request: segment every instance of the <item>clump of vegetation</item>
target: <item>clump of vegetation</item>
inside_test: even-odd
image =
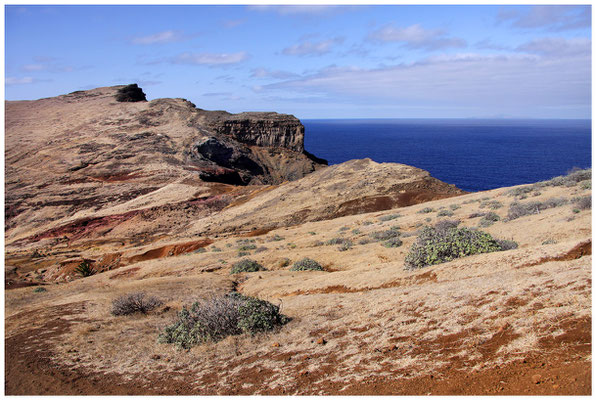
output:
[[[286,238],[279,236],[281,235],[276,234],[274,235],[273,236],[268,238],[268,241],[281,241],[285,239]]]
[[[264,271],[266,270],[262,265],[255,261],[247,258],[246,258],[237,262],[232,265],[231,274],[235,274],[245,272],[249,272]]]
[[[390,248],[394,248],[399,247],[404,243],[397,237],[393,237],[395,238],[392,238],[383,242],[382,245],[385,247]]]
[[[518,247],[518,243],[512,240],[502,239],[497,239],[497,242],[501,248],[501,251],[505,251],[515,249],[519,248]]]
[[[211,249],[212,252],[221,252],[222,250],[221,248],[214,246],[212,246]]]
[[[255,249],[254,253],[258,253],[263,252],[268,250],[268,248],[264,246],[260,246]]]
[[[502,203],[496,200],[491,200],[493,201],[485,201],[481,203],[480,203],[479,207],[482,208],[487,208],[495,210],[500,208],[504,205]]]
[[[312,231],[307,232],[311,235],[316,235],[317,233],[313,231]]]
[[[271,303],[254,297],[244,296],[237,293],[233,293],[223,296],[219,296],[203,301],[193,303],[189,310],[185,307],[178,313],[177,320],[172,324],[166,327],[159,336],[158,341],[162,343],[172,343],[182,348],[188,349],[198,344],[211,341],[217,342],[228,336],[244,334],[254,335],[258,333],[272,330],[289,322],[290,318],[280,313],[279,307]]]
[[[244,244],[246,245],[239,246],[238,249],[240,251],[247,251],[256,249],[258,247],[254,244]]]
[[[434,212],[434,209],[429,207],[426,207],[422,209],[417,212],[417,213],[422,214]]]
[[[400,228],[396,229],[390,229],[383,231],[379,231],[370,233],[369,236],[373,239],[377,241],[383,241],[398,237],[401,233],[397,230]]]
[[[426,266],[447,262],[452,260],[458,258],[480,253],[485,253],[504,250],[503,245],[487,233],[481,231],[464,228],[459,228],[456,226],[450,226],[446,224],[442,226],[424,227],[406,257],[405,262],[406,269],[410,270],[422,268]]]
[[[312,259],[308,258],[304,258],[294,263],[292,267],[289,269],[292,271],[304,271],[311,270],[320,271],[324,271],[324,268],[316,261]]]
[[[575,199],[574,200],[574,205],[580,210],[584,210],[591,209],[592,202],[591,200],[591,196],[585,196]]]
[[[193,251],[192,253],[199,254],[197,253],[202,253],[206,252],[206,249],[202,247],[200,248],[199,248]]]
[[[542,245],[557,244],[557,241],[555,239],[549,238],[551,239],[548,239],[542,242]]]
[[[96,272],[93,268],[88,261],[83,261],[75,268],[75,272],[76,272],[83,277],[88,277],[92,275]]]
[[[46,291],[48,290],[44,287],[40,286],[36,288],[32,291],[35,293],[47,292]]]
[[[402,215],[398,214],[389,214],[391,215],[386,215],[379,217],[379,221],[384,222],[392,220],[400,217]]]
[[[480,220],[479,225],[482,227],[487,227],[493,225],[495,221],[496,222],[500,220],[500,216],[497,214],[493,212],[489,212],[484,215],[484,217]]]
[[[338,248],[339,251],[346,251],[351,249],[353,245],[352,241],[351,240],[347,240],[343,242]]]
[[[156,308],[163,304],[161,300],[152,296],[146,298],[145,293],[140,292],[138,293],[133,293],[119,297],[112,302],[112,308],[111,313],[116,316],[127,315],[138,313],[146,314]]]
[[[238,251],[237,256],[238,257],[243,257],[247,256],[251,254],[249,251]]]
[[[437,214],[438,217],[449,217],[454,215],[454,214],[451,210],[443,209],[444,210],[440,210]]]
[[[372,225],[373,223],[374,222],[370,221],[366,220],[368,221],[363,221],[362,224],[364,226]]]
[[[454,211],[460,208],[461,208],[461,206],[457,204],[452,204],[449,206],[452,211]]]
[[[340,232],[344,232],[350,229],[348,226],[344,226],[340,228],[339,231]]]
[[[530,193],[536,189],[536,187],[532,185],[529,185],[525,186],[517,187],[513,189],[512,189],[507,192],[507,195],[515,197],[520,197],[518,196],[526,195]]]
[[[524,203],[513,202],[510,206],[507,217],[507,220],[513,220],[527,215],[538,214],[542,211],[547,209],[561,206],[567,204],[567,200],[563,198],[551,198],[541,202],[536,201]]]
[[[314,242],[313,242],[312,246],[314,247],[323,246],[325,243],[322,241],[318,240]]]
[[[118,90],[116,96],[116,100],[119,102],[132,102],[147,101],[145,93],[139,88],[137,84],[130,84]]]
[[[335,237],[337,238],[333,238],[325,242],[326,245],[341,245],[347,242],[350,242],[350,240],[346,238],[340,237]]]
[[[585,190],[588,190],[592,188],[591,184],[591,180],[588,180],[580,182],[580,187]]]
[[[358,241],[358,244],[363,245],[367,245],[365,244],[371,243],[371,239],[367,238],[363,238]]]
[[[358,229],[353,229],[352,232],[353,235],[357,235],[361,234],[361,231]]]
[[[591,180],[591,168],[585,169],[574,168],[569,171],[567,175],[555,177],[550,180],[541,182],[535,184],[536,187],[553,186],[565,186],[569,187],[574,186],[581,182]]]

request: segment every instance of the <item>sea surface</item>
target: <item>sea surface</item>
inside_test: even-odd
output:
[[[377,162],[397,162],[417,167],[429,171],[433,177],[452,184],[466,191],[480,191],[535,182],[566,174],[572,167],[586,168],[591,167],[591,120],[492,120],[470,119],[341,119],[301,120],[305,127],[305,148],[314,155],[328,160],[330,165],[353,159],[370,158]]]

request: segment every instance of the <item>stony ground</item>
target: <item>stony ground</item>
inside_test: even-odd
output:
[[[591,185],[556,186],[512,188],[435,199],[416,194],[423,203],[392,200],[391,210],[374,209],[386,200],[364,199],[353,174],[368,167],[381,178],[394,167],[366,162],[357,168],[346,164],[324,177],[314,175],[277,187],[251,188],[222,210],[189,225],[188,233],[133,245],[80,238],[69,243],[16,245],[7,249],[7,276],[11,289],[5,291],[6,394],[419,394],[591,394],[591,209],[578,209],[577,198],[591,195]],[[277,304],[292,321],[269,334],[235,336],[184,350],[157,341],[157,336],[185,304],[233,289]],[[514,240],[520,245],[517,249],[471,256],[413,271],[404,270],[404,260],[420,228],[443,219],[459,219],[462,226],[479,227],[497,238]],[[164,305],[146,315],[113,317],[110,312],[113,299],[138,290],[162,299]],[[116,253],[122,262],[84,279],[73,271],[82,258],[97,259]],[[505,222],[512,202],[546,201],[554,199],[552,208]],[[370,238],[372,233],[398,227],[404,244],[391,249]],[[231,264],[246,256],[260,262],[268,271],[230,275]],[[325,271],[291,272],[285,264],[310,256],[324,266]],[[307,206],[321,218],[291,220],[290,215]],[[45,263],[51,248],[63,255],[63,264]],[[334,238],[350,239],[353,245],[347,249],[325,243]],[[386,182],[399,182],[399,174],[372,185],[379,194]],[[476,214],[490,211],[499,216],[492,224]],[[340,210],[360,206],[353,216]],[[357,201],[345,205],[347,196]]]

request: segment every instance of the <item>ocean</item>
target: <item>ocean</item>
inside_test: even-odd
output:
[[[586,168],[591,167],[591,120],[504,120],[458,119],[309,119],[301,121],[305,127],[305,147],[307,151],[327,160],[331,166],[351,159],[370,158],[377,162],[397,162],[417,167],[429,171],[433,177],[452,184],[466,191],[480,191],[535,182],[566,174],[572,167]]]

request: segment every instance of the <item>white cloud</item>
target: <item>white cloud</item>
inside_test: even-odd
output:
[[[406,47],[412,49],[420,49],[433,50],[451,47],[466,47],[466,42],[462,39],[449,37],[443,30],[434,30],[424,29],[420,24],[416,24],[403,28],[397,28],[389,25],[374,31],[368,35],[368,39],[372,41],[389,42],[395,42],[403,44]]]
[[[489,110],[494,114],[499,113],[520,115],[535,115],[536,110],[570,107],[583,112],[591,108],[591,70],[589,57],[579,58],[551,58],[525,54],[487,55],[469,53],[450,56],[444,55],[409,64],[402,64],[375,69],[341,68],[328,68],[321,72],[300,78],[263,86],[264,90],[280,90],[286,93],[303,93],[354,99],[353,101],[366,101],[370,104],[391,104],[396,107],[422,106],[431,108],[460,107],[464,109]]]
[[[322,55],[330,52],[333,47],[344,42],[344,38],[340,37],[317,42],[305,41],[301,43],[283,49],[282,53],[286,55],[308,56],[309,55]]]
[[[225,53],[191,53],[187,52],[179,55],[172,60],[173,63],[180,64],[202,65],[213,66],[223,66],[241,63],[249,58],[249,54],[247,52]]]
[[[253,11],[268,12],[274,12],[280,15],[319,15],[338,11],[342,6],[324,5],[253,5],[246,8]]]
[[[139,45],[146,45],[161,44],[175,42],[184,41],[190,38],[180,32],[172,30],[167,30],[150,35],[144,36],[135,37],[131,39],[131,43]]]
[[[294,73],[286,71],[276,70],[270,70],[263,68],[257,68],[252,71],[251,77],[256,78],[262,78],[283,79],[287,79],[297,77],[298,75]]]
[[[537,5],[525,10],[505,8],[501,9],[497,17],[497,23],[509,22],[513,27],[523,29],[544,29],[554,31],[560,31],[587,28],[591,28],[591,9],[589,5],[571,6],[573,5]]]
[[[579,55],[583,55],[589,57],[591,53],[591,40],[587,38],[575,38],[569,39],[553,37],[548,38],[543,38],[534,40],[518,46],[516,50],[523,52],[544,55],[552,57],[566,57]]]
[[[49,82],[52,80],[48,79],[39,79],[28,76],[19,78],[15,77],[6,77],[5,82],[6,86],[20,85],[24,85],[36,83],[41,82]]]

